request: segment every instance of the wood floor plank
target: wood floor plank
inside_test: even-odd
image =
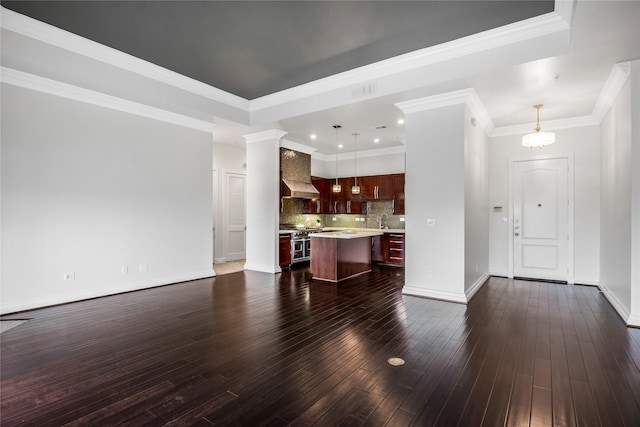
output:
[[[10,315],[31,320],[2,334],[0,377],[2,426],[33,425],[228,425],[249,426],[318,425],[521,426],[636,425],[640,417],[640,331],[627,329],[597,288],[491,277],[467,305],[402,295],[404,271],[393,267],[376,266],[373,272],[334,285],[312,281],[305,265],[276,275],[248,271]],[[386,359],[401,356],[406,364],[392,367]]]

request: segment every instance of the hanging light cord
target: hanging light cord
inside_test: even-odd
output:
[[[357,138],[359,134],[358,133],[354,133],[354,145],[355,149],[354,156],[354,183],[356,187],[357,185]]]
[[[338,155],[339,135],[339,129],[342,127],[339,125],[335,125],[333,126],[336,130],[336,173],[335,184],[338,185]]]

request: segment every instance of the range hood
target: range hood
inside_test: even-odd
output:
[[[311,182],[311,155],[290,149],[281,147],[280,150],[280,165],[282,182],[281,183],[281,197],[304,199],[315,199],[320,197],[319,191],[315,188]]]
[[[309,182],[298,181],[292,180],[283,179],[282,184],[281,192],[282,197],[298,198],[305,199],[314,199],[319,198],[319,191]]]

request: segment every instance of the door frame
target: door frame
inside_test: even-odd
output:
[[[566,159],[568,168],[567,175],[567,195],[568,201],[567,224],[568,239],[567,256],[567,262],[568,270],[566,279],[568,284],[574,284],[574,208],[575,204],[574,165],[574,153],[566,153],[568,154],[550,155],[538,155],[523,157],[509,158],[508,183],[508,204],[509,208],[508,217],[508,278],[514,278],[514,224],[513,219],[514,205],[514,164],[518,162],[560,159]]]

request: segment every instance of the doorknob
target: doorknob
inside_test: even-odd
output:
[[[517,231],[515,234],[516,237],[520,235],[519,234]]]

